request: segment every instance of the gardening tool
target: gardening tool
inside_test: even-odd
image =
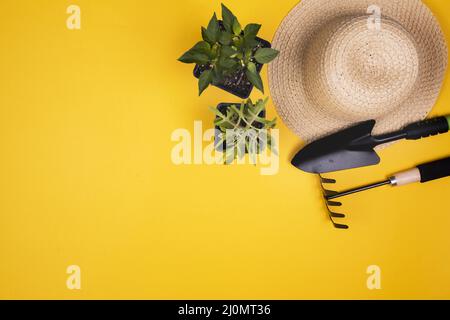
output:
[[[419,182],[423,183],[444,178],[450,176],[450,157],[440,160],[420,165],[413,169],[395,174],[390,178],[384,181],[342,192],[338,192],[329,190],[323,186],[325,184],[335,184],[337,180],[325,178],[320,176],[323,190],[323,194],[326,201],[327,206],[330,218],[335,227],[341,229],[348,229],[348,225],[339,224],[335,222],[334,218],[345,218],[344,214],[333,212],[330,207],[342,206],[341,202],[332,201],[338,198],[369,190],[387,185],[396,186],[404,186],[410,184]]]
[[[369,120],[356,125],[316,141],[308,145],[297,154],[292,161],[292,164],[301,170],[312,173],[326,173],[343,170],[368,166],[375,165],[380,163],[380,159],[374,149],[377,146],[402,139],[415,140],[448,132],[450,127],[450,116],[445,116],[414,123],[409,125],[402,130],[382,135],[376,136],[372,135],[372,131],[376,123],[376,120]]]

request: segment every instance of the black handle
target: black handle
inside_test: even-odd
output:
[[[423,183],[431,181],[436,180],[450,176],[450,157],[445,159],[440,160],[418,166],[421,176],[421,183]]]
[[[437,117],[439,118],[434,118],[419,122],[408,125],[404,130],[406,134],[406,139],[411,140],[416,140],[448,132],[449,130],[449,123],[446,117]]]

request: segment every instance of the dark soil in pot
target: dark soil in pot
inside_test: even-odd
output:
[[[236,96],[243,99],[247,99],[250,95],[252,91],[254,86],[250,82],[247,77],[244,70],[240,68],[235,74],[225,77],[223,81],[215,86]],[[271,48],[271,43],[263,39],[257,37],[258,46],[254,48],[253,53],[254,53],[260,48]],[[198,79],[204,71],[209,69],[209,67],[202,65],[199,66],[197,65],[194,70],[194,76]],[[263,65],[256,62],[255,63],[258,73],[260,73],[263,67]]]
[[[225,151],[226,149],[226,142],[225,142],[221,145],[219,144],[220,140],[219,134],[220,132],[220,128],[216,126],[215,129],[216,129],[215,140],[215,146],[216,150],[221,151]],[[226,114],[227,111],[230,106],[233,105],[239,106],[241,104],[239,103],[222,103],[217,106],[217,111],[218,109],[221,113]],[[266,117],[266,112],[264,109],[259,115],[259,117],[264,118]],[[255,122],[255,127],[260,129],[263,128],[263,124]],[[262,145],[262,152],[266,148],[266,144]],[[245,151],[247,154],[248,152],[247,147]],[[217,121],[217,116],[216,119]]]

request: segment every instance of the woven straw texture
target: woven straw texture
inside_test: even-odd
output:
[[[279,27],[272,46],[280,51],[280,55],[269,67],[269,81],[271,93],[278,113],[288,127],[307,143],[357,122],[372,119],[378,120],[374,134],[397,130],[409,123],[424,119],[431,110],[437,99],[443,82],[447,66],[447,46],[438,22],[427,7],[419,0],[341,0],[337,1],[321,0],[304,0],[292,10]],[[372,16],[367,9],[374,4],[381,9],[380,28],[374,28]]]

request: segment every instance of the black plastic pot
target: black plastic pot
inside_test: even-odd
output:
[[[226,149],[226,142],[225,142],[221,145],[219,144],[220,140],[219,133],[220,135],[220,128],[216,126],[215,129],[216,129],[215,138],[215,146],[216,150],[221,151],[225,151]],[[240,103],[222,103],[217,106],[217,110],[225,115],[228,108],[232,105],[240,106]],[[264,109],[259,115],[259,117],[264,118],[266,117],[266,112]],[[260,129],[263,128],[263,124],[259,123],[255,123],[255,127]],[[248,152],[247,147],[245,151],[247,154]],[[264,144],[263,149],[264,150],[266,146]],[[216,117],[216,121],[218,119],[217,115]]]
[[[234,74],[227,77],[220,83],[215,85],[215,86],[236,96],[243,99],[247,99],[250,95],[252,91],[254,86],[250,82],[247,77],[244,70],[240,69]],[[257,37],[256,39],[259,44],[254,50],[255,51],[260,48],[271,48],[271,43],[263,39]],[[208,70],[209,67],[196,65],[194,72],[194,76],[198,79],[204,71]],[[256,62],[255,63],[258,73],[260,73],[263,67],[263,65]],[[220,28],[223,28],[222,23]],[[221,21],[218,22],[221,23]]]

